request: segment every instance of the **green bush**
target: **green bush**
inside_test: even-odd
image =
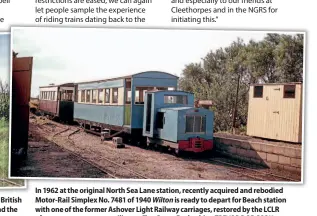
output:
[[[8,168],[8,143],[9,139],[8,126],[8,122],[7,122],[4,118],[0,119],[0,178],[4,178],[7,177],[8,173],[7,174]]]
[[[5,118],[3,119],[8,120],[9,118],[9,107],[10,103],[9,100],[9,96],[6,94],[4,94],[0,96],[0,118]]]
[[[6,178],[8,174],[8,156],[9,130],[9,126],[8,122],[9,118],[9,107],[10,103],[9,96],[9,86],[7,83],[3,83],[0,79],[0,178]]]
[[[3,83],[0,79],[0,119],[4,118],[5,120],[9,120],[9,108],[10,104],[9,89],[9,85],[7,83]]]

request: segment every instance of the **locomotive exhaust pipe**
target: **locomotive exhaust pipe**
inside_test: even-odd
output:
[[[213,104],[211,100],[196,100],[194,104],[195,106],[195,108],[201,108],[210,109],[208,108],[212,107]]]

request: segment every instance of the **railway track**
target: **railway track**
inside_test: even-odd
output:
[[[9,179],[0,178],[0,182],[3,184],[7,185],[8,186],[19,187],[23,187],[23,185],[21,185],[15,182],[8,180]]]
[[[72,127],[67,127],[52,135],[52,141],[64,150],[75,156],[85,162],[100,170],[111,178],[117,179],[120,178],[115,173],[111,173],[110,171],[105,169],[97,163],[89,159],[84,157],[76,152],[72,151],[61,145],[57,142],[56,141],[57,136],[65,137],[69,142],[75,145],[74,141],[71,138],[72,136],[81,131],[81,129],[80,128]],[[104,157],[101,159],[104,160],[113,165],[111,166],[116,166],[117,168],[122,169],[130,173],[139,179],[148,179],[147,177],[126,167],[125,167],[118,163],[108,158]],[[66,135],[66,136],[61,135],[67,132],[71,132],[67,134]]]
[[[238,174],[251,178],[258,181],[290,181],[297,182],[301,180],[299,180],[289,177],[278,175],[269,171],[268,172],[255,169],[239,165],[228,162],[223,161],[216,159],[208,159],[208,161],[226,166],[227,169],[229,169],[229,171]]]
[[[219,159],[210,158],[208,159],[198,159],[206,162],[212,162],[213,165],[218,166],[216,169],[222,172],[234,173],[252,180],[261,181],[288,181],[299,182],[300,180],[291,177],[279,175],[271,172],[272,171],[265,171],[247,167]],[[46,131],[51,133],[54,132],[52,136],[52,141],[57,144],[61,148],[93,166],[100,170],[104,173],[111,178],[123,178],[116,175],[115,171],[111,172],[104,169],[105,165],[102,166],[96,163],[97,160],[92,160],[64,147],[54,139],[58,138],[56,137],[64,138],[75,146],[75,142],[73,141],[71,137],[82,130],[78,127],[74,126],[61,126],[57,124],[53,124],[46,122],[40,126]],[[102,161],[111,164],[107,167],[115,167],[118,169],[124,170],[131,174],[128,176],[134,176],[139,179],[148,179],[147,177],[128,168],[106,157],[102,156]],[[91,149],[81,148],[80,151],[87,153],[96,154]]]

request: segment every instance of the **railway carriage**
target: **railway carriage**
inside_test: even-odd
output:
[[[153,71],[149,71],[112,79],[87,82],[77,83],[76,88],[77,93],[74,108],[74,119],[81,124],[87,129],[95,129],[103,131],[104,129],[112,131],[121,131],[130,134],[135,137],[142,136],[143,120],[143,112],[144,96],[146,91],[156,89],[176,89],[177,85],[178,77],[164,72]]]
[[[74,83],[64,83],[66,84],[44,86],[40,87],[39,104],[39,109],[41,113],[48,115],[54,118],[58,118],[60,120],[64,122],[72,122],[73,120],[74,100],[74,91],[75,87]]]
[[[87,82],[76,83],[76,93],[74,107],[74,120],[78,122],[89,132],[101,135],[102,139],[116,135],[120,133],[128,134],[132,142],[145,142],[147,139],[153,141],[159,139],[162,141],[155,144],[168,146],[180,150],[199,152],[212,149],[212,127],[213,115],[211,111],[204,109],[194,109],[194,97],[191,93],[176,91],[178,81],[178,77],[164,72],[156,71],[147,71],[128,76],[111,79]],[[193,116],[203,115],[200,122],[201,131],[184,131],[181,125],[185,120],[179,124],[179,128],[171,130],[170,126],[175,126],[182,116],[184,117],[190,112],[195,112]],[[157,131],[152,129],[150,133],[147,133],[148,121],[149,115],[153,115],[156,113],[166,113],[166,128],[161,128],[161,136],[155,136]],[[164,95],[169,95],[171,101],[163,101]],[[152,117],[152,127],[157,127],[153,120],[157,117]],[[172,135],[178,137],[175,139],[170,139],[168,133]],[[153,104],[152,109],[148,108],[148,103]],[[208,116],[208,127],[206,127],[206,116]],[[180,101],[179,97],[184,98],[184,101]],[[160,112],[156,111],[161,108]],[[193,145],[190,143],[197,143]]]

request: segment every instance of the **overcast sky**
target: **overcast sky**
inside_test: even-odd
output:
[[[0,33],[0,80],[7,82],[9,81],[9,75],[10,53],[10,38],[9,34],[4,34]]]
[[[156,70],[168,72],[179,76],[184,68],[185,65],[194,62],[198,62],[211,50],[227,46],[240,37],[247,43],[250,39],[259,40],[264,38],[266,32],[228,31],[196,30],[168,30],[146,29],[95,29],[73,28],[14,28],[12,32],[13,38],[13,51],[18,52],[20,57],[29,56],[33,56],[32,97],[37,95],[39,86],[55,83],[73,82],[108,78],[126,75],[151,70]]]

